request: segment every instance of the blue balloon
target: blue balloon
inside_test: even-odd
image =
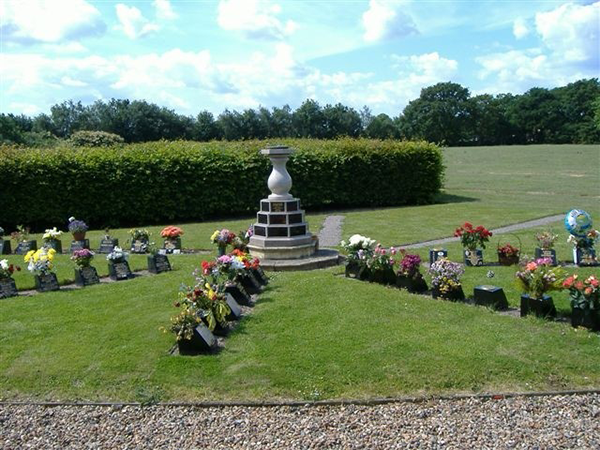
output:
[[[564,221],[566,230],[571,234],[577,237],[586,237],[587,233],[592,229],[593,222],[591,217],[586,211],[578,209],[573,209],[567,213]]]

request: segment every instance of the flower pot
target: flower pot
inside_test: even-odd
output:
[[[81,232],[77,231],[79,232],[74,232],[72,233],[74,242],[75,241],[82,241],[85,239],[86,233],[87,232]]]
[[[544,249],[537,247],[539,248],[535,248],[535,257],[536,259],[543,258],[550,258],[552,261],[552,266],[556,266],[558,265],[558,261],[556,255],[556,251],[553,249]]]
[[[400,288],[405,289],[411,293],[422,293],[428,290],[428,287],[426,281],[420,273],[415,277],[410,277],[405,275],[399,274],[396,280],[396,286]]]
[[[526,294],[521,294],[520,311],[520,316],[523,317],[527,315],[532,314],[538,317],[547,318],[556,318],[556,309],[554,305],[552,297],[545,295],[541,298],[534,298]]]
[[[225,245],[218,245],[218,249],[217,247],[218,252],[218,256],[224,256],[226,254],[226,250],[227,246]]]
[[[586,308],[577,308],[573,307],[572,310],[571,319],[571,323],[573,327],[583,327],[587,328],[592,331],[600,331],[600,310],[596,309]]]
[[[10,240],[6,240],[0,239],[0,254],[11,254],[12,250],[11,248],[11,244]]]
[[[26,255],[29,251],[33,250],[37,250],[37,241],[35,240],[31,240],[29,241],[25,241],[19,242],[15,250],[15,254],[22,255]]]
[[[505,266],[517,265],[519,263],[519,259],[520,259],[519,255],[511,255],[509,256],[502,253],[498,253],[498,260],[500,265]]]
[[[360,274],[361,265],[359,262],[354,260],[348,259],[345,264],[345,276],[349,278],[358,278],[359,272]]]
[[[62,254],[62,242],[59,240],[55,239],[51,239],[44,242],[44,246],[48,247],[49,248],[53,248],[58,254]]]
[[[467,249],[463,251],[463,258],[465,266],[483,266],[483,253],[482,249],[478,249],[472,250]]]
[[[0,298],[6,298],[16,296],[18,295],[18,291],[14,279],[9,277],[7,278],[0,278]]]
[[[182,339],[177,341],[178,348],[181,355],[192,355],[204,352],[209,352],[215,350],[217,345],[216,339],[212,332],[202,323],[195,327],[191,340]]]
[[[465,301],[465,296],[461,285],[457,288],[446,292],[441,292],[439,287],[434,286],[432,289],[432,296],[434,299],[441,298],[446,300],[455,301]]]
[[[55,291],[60,289],[56,275],[56,274],[50,272],[45,274],[39,275],[35,275],[35,287],[38,292],[42,292]]]
[[[167,256],[159,254],[154,254],[147,257],[148,270],[150,273],[157,274],[168,271],[172,270],[170,263]]]
[[[75,269],[75,283],[80,286],[86,286],[100,283],[99,277],[96,269],[91,266],[87,266],[79,269]]]
[[[393,270],[390,266],[389,268],[376,270],[371,269],[371,276],[369,281],[381,284],[387,285],[392,284],[396,284],[397,277]]]

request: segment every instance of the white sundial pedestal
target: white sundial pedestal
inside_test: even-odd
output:
[[[268,156],[272,164],[273,168],[267,183],[271,193],[267,198],[274,200],[289,200],[294,198],[288,193],[292,186],[292,180],[290,175],[287,170],[286,165],[290,155],[293,153],[293,149],[283,146],[275,146],[261,150],[261,154]]]

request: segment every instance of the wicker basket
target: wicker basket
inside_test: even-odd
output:
[[[521,240],[518,236],[514,234],[510,234],[510,236],[514,236],[517,240],[519,242],[518,253],[515,255],[508,256],[500,252],[501,245],[502,241],[501,239],[498,241],[497,246],[498,260],[500,265],[505,266],[517,265],[519,263],[522,246]],[[507,244],[510,242],[505,242],[503,243]]]

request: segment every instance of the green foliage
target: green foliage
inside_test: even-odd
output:
[[[258,152],[269,143],[262,141],[229,143],[211,142],[206,144],[162,141],[116,148],[60,148],[41,151],[33,149],[16,150],[8,148],[0,150],[0,178],[3,182],[3,190],[12,194],[0,196],[0,209],[3,213],[3,226],[25,223],[37,228],[64,223],[69,216],[82,217],[95,228],[121,224],[169,222],[176,220],[202,220],[212,216],[251,213],[256,210],[259,200],[269,194],[266,183],[270,170],[270,162]],[[441,188],[443,168],[441,153],[435,145],[421,142],[377,141],[344,139],[333,141],[303,140],[281,140],[297,150],[287,165],[293,179],[292,193],[301,199],[305,208],[336,207],[384,206],[429,203]]]
[[[77,131],[71,135],[69,142],[76,147],[107,147],[119,145],[124,143],[124,139],[122,137],[115,134],[101,131]]]

